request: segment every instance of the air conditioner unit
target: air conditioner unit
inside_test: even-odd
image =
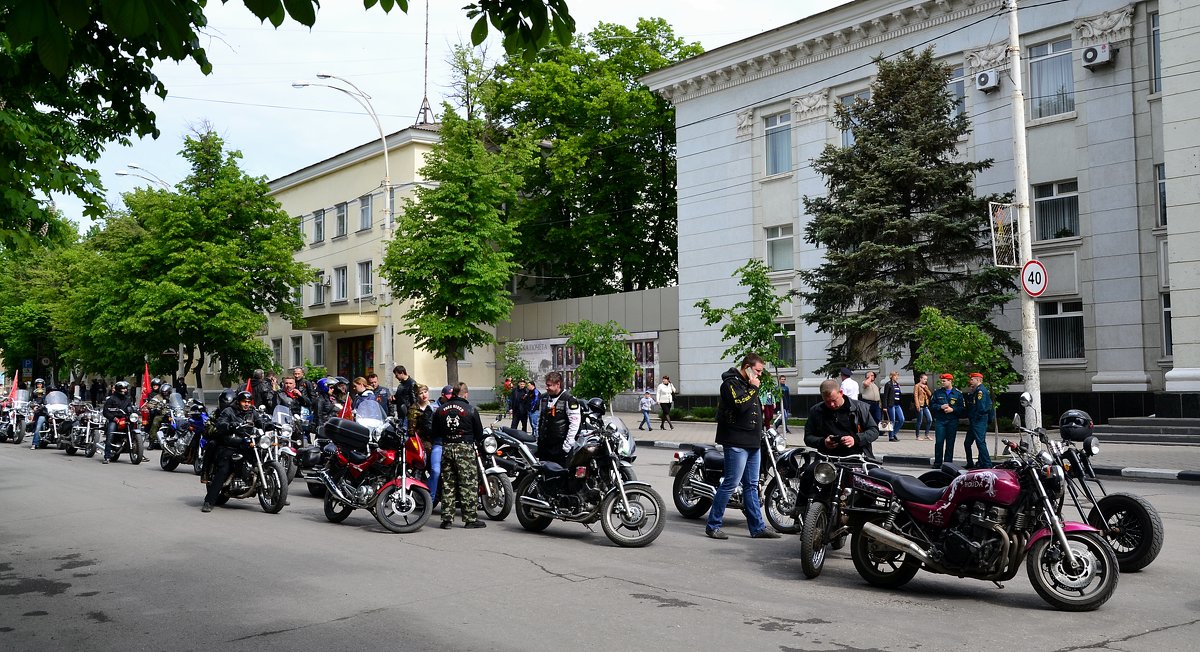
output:
[[[995,69],[978,72],[975,78],[975,89],[988,93],[999,89],[1000,83],[1000,75]]]
[[[1083,50],[1082,54],[1083,66],[1089,69],[1093,69],[1099,67],[1111,64],[1114,60],[1116,49],[1111,47],[1110,43],[1101,43],[1096,45],[1087,47]]]

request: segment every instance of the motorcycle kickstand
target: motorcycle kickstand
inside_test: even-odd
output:
[[[1003,584],[1001,582],[993,580],[992,583],[996,585],[996,587],[1000,589],[1004,589],[1005,588]]]

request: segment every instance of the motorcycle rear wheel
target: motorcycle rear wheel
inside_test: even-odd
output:
[[[386,487],[379,494],[373,512],[380,525],[392,532],[403,534],[415,532],[423,527],[432,513],[432,500],[428,490],[418,486],[409,487],[406,497],[401,487],[394,484]]]
[[[1153,506],[1144,497],[1126,493],[1114,493],[1101,498],[1088,516],[1088,523],[1099,530],[1112,547],[1121,572],[1132,572],[1140,570],[1153,562],[1161,550],[1164,534],[1161,518]],[[1101,515],[1102,511],[1107,518],[1106,522]]]
[[[1080,567],[1068,569],[1066,557],[1061,554],[1060,545],[1054,536],[1047,536],[1037,541],[1029,552],[1026,562],[1028,576],[1036,592],[1048,603],[1060,610],[1075,612],[1095,610],[1106,602],[1114,592],[1119,580],[1118,562],[1108,542],[1098,532],[1066,532],[1066,537]]]
[[[616,491],[610,493],[601,504],[600,513],[600,520],[602,528],[609,539],[619,546],[631,548],[644,546],[654,541],[661,533],[665,526],[665,504],[657,492],[647,486],[625,486],[624,491],[629,507],[629,512],[622,512],[621,493]]]
[[[484,493],[480,494],[479,499],[482,510],[489,520],[502,521],[508,516],[512,509],[515,501],[514,494],[514,489],[511,482],[505,474],[492,474],[485,477],[487,483],[491,493],[490,497]]]
[[[788,534],[795,534],[802,530],[804,520],[802,514],[794,518],[791,514],[799,497],[798,488],[792,484],[795,480],[791,478],[783,479],[776,477],[769,482],[764,490],[763,509],[766,519],[777,532]]]
[[[273,461],[263,464],[263,471],[266,482],[264,486],[260,487],[258,493],[258,499],[264,512],[271,514],[278,514],[286,504],[288,485],[285,472],[279,462]]]
[[[354,508],[338,500],[330,494],[326,493],[324,500],[324,513],[327,519],[332,523],[340,523],[347,519],[350,514],[354,511]]]
[[[679,469],[674,479],[672,491],[673,502],[677,510],[684,518],[695,519],[703,517],[710,510],[712,503],[712,499],[698,494],[687,485],[693,478],[703,482],[701,458],[695,457],[687,467]]]
[[[327,489],[322,483],[306,482],[308,491],[312,497],[323,498],[327,495]]]
[[[801,533],[801,564],[804,575],[809,579],[816,578],[822,572],[826,551],[826,537],[828,533],[830,521],[830,514],[827,505],[821,502],[812,502],[804,518]]]
[[[516,503],[514,507],[519,522],[524,529],[533,532],[542,532],[551,524],[553,518],[536,514],[528,507],[521,504],[520,500],[522,496],[527,496],[541,500],[542,496],[536,482],[536,475],[531,473],[525,476],[518,484],[515,490],[515,497]]]
[[[179,466],[179,460],[172,456],[168,455],[167,450],[162,450],[160,457],[160,467],[163,471],[172,472]]]
[[[903,552],[895,550],[872,540],[860,530],[854,533],[851,539],[851,555],[854,566],[862,578],[873,586],[884,588],[896,588],[905,584],[913,578],[919,570],[921,565],[919,561]]]
[[[78,452],[77,448],[69,444],[66,444],[65,451],[68,456],[74,456]]]

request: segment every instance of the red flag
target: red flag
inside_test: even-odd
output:
[[[252,405],[253,403],[254,390],[252,385],[253,379],[252,377],[248,379],[244,391],[251,393],[252,401]]]
[[[16,395],[20,382],[20,371],[18,370],[15,374],[10,390],[9,394],[5,402],[11,405],[15,401]]]
[[[347,419],[351,419],[353,415],[351,402],[349,396],[347,396],[346,401],[341,410],[339,414],[339,418]]]
[[[139,410],[145,403],[148,398],[150,390],[150,381],[151,381],[147,362],[145,366],[142,385],[142,391],[139,403]]]

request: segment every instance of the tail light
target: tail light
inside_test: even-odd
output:
[[[587,475],[587,467],[583,466],[578,466],[580,467],[576,467],[574,476],[577,478],[585,478]]]

